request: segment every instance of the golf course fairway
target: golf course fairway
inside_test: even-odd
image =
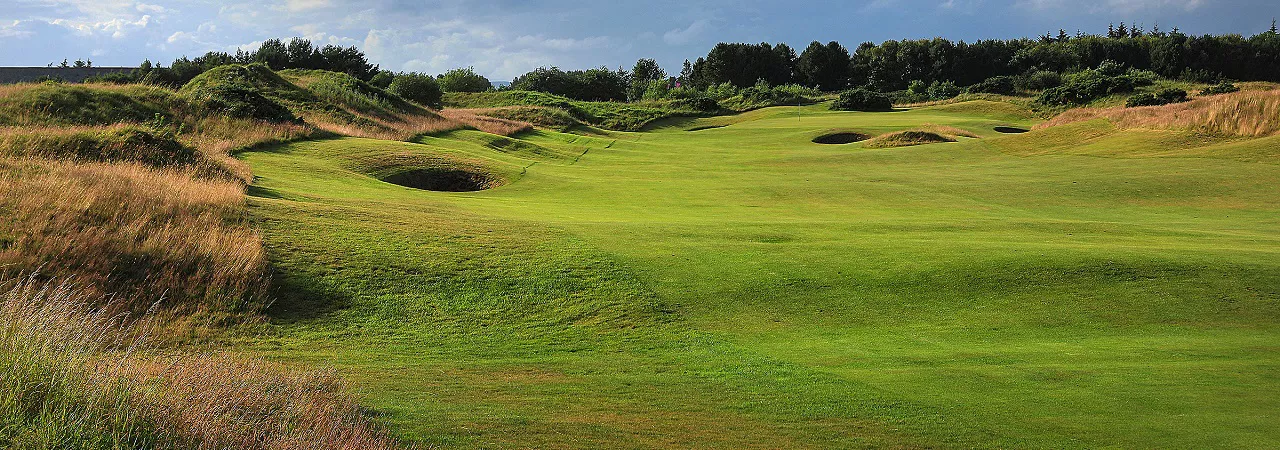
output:
[[[1017,134],[999,133],[995,127],[1033,128],[1037,120],[1009,104],[980,101],[880,113],[830,112],[822,105],[762,109],[737,116],[670,121],[647,132],[568,134],[540,130],[506,138],[463,130],[402,142],[349,138],[299,142],[240,154],[255,171],[250,211],[261,228],[282,296],[271,309],[271,331],[240,345],[272,360],[337,369],[376,418],[405,440],[443,448],[1102,448],[1280,448],[1280,158],[1250,149],[1277,147],[1280,140],[1207,138],[1183,132],[1117,129],[1105,121],[1084,122]],[[817,144],[813,139],[838,132],[872,136],[922,127],[958,129],[974,135],[954,142],[895,148]],[[382,182],[402,173],[424,174],[443,166],[484,176],[476,192],[437,192]]]

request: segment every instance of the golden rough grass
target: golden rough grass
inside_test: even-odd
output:
[[[248,358],[220,354],[202,355],[167,355],[148,350],[145,343],[147,323],[122,320],[107,308],[86,307],[95,302],[69,283],[41,283],[32,276],[4,284],[10,287],[0,294],[0,398],[0,418],[9,424],[24,423],[24,428],[0,429],[0,440],[24,448],[76,448],[100,442],[128,442],[130,448],[249,449],[393,449],[399,445],[363,416],[332,371],[303,371]],[[41,405],[35,410],[23,405]]]
[[[959,137],[978,138],[976,134],[956,127],[925,123],[916,128],[884,134],[865,141],[864,148],[890,148],[929,144],[934,143],[956,142]]]
[[[479,110],[463,109],[448,109],[440,112],[444,117],[478,130],[492,134],[500,135],[509,137],[519,133],[533,130],[533,125],[526,122],[481,115]]]
[[[163,298],[170,309],[193,312],[202,309],[244,311],[264,297],[267,284],[266,258],[259,236],[243,220],[243,184],[228,180],[199,179],[188,172],[153,168],[135,164],[110,164],[30,159],[18,161],[0,161],[0,207],[7,219],[0,222],[0,273],[42,269],[51,276],[72,276],[100,295],[115,293],[132,299],[130,310],[138,311]]]
[[[955,138],[929,131],[917,130],[905,130],[881,135],[866,141],[863,147],[870,148],[889,148],[921,145],[935,143],[955,142]]]
[[[1274,135],[1280,132],[1280,90],[1273,89],[1266,91],[1244,91],[1222,95],[1197,97],[1189,102],[1160,106],[1129,108],[1085,108],[1069,110],[1046,122],[1036,126],[1037,129],[1102,118],[1106,119],[1123,129],[1145,129],[1182,130],[1222,136],[1261,137]]]

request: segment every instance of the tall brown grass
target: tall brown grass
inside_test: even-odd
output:
[[[532,130],[534,126],[527,122],[493,117],[480,114],[476,110],[462,109],[447,109],[440,112],[444,117],[472,128],[492,134],[500,135],[509,137],[519,133]]]
[[[1245,91],[1229,94],[1197,97],[1189,102],[1160,106],[1129,108],[1086,108],[1069,110],[1046,122],[1038,125],[1037,129],[1096,119],[1106,119],[1123,129],[1150,129],[1183,130],[1221,136],[1262,137],[1274,135],[1280,132],[1280,90]]]
[[[232,181],[200,179],[180,170],[151,168],[137,164],[113,164],[29,159],[17,161],[0,161],[0,210],[5,211],[5,220],[0,221],[0,273],[41,269],[53,277],[73,276],[98,295],[115,294],[131,299],[129,309],[139,312],[164,297],[166,309],[192,312],[204,309],[249,313],[264,297],[267,285],[266,259],[259,236],[245,221],[243,186]]]
[[[398,444],[361,414],[332,371],[302,371],[250,358],[225,355],[165,355],[146,348],[147,321],[129,322],[105,307],[86,307],[96,302],[67,282],[41,283],[32,276],[5,283],[9,288],[0,294],[0,424],[0,441],[17,448],[96,448],[271,449],[394,449]]]

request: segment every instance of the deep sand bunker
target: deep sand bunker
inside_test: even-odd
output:
[[[410,188],[432,191],[447,192],[471,192],[494,188],[504,184],[504,180],[493,175],[481,172],[454,168],[442,169],[421,169],[404,172],[383,178],[382,181]]]
[[[871,137],[865,134],[846,132],[838,133],[829,134],[817,137],[812,140],[814,143],[830,145],[837,145],[848,144],[863,141]]]
[[[999,126],[995,127],[994,126],[994,130],[1000,133],[1013,134],[1027,133],[1029,130],[1021,128],[1005,126]]]

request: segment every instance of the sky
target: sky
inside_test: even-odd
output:
[[[1176,26],[1187,34],[1255,34],[1266,30],[1280,11],[1280,0],[850,0],[846,1],[744,0],[594,2],[577,0],[518,1],[506,0],[355,0],[0,0],[0,66],[42,66],[65,59],[89,59],[97,66],[135,66],[144,59],[166,63],[178,57],[255,48],[263,39],[305,37],[316,43],[358,47],[385,70],[436,73],[459,67],[470,67],[493,80],[507,80],[538,67],[557,66],[566,69],[631,67],[638,58],[654,58],[671,74],[679,71],[683,61],[704,55],[717,42],[785,42],[800,51],[812,41],[838,40],[852,50],[861,42],[940,37],[956,40],[1033,37],[1052,31],[1103,33],[1111,22],[1141,23],[1147,30],[1157,24],[1165,31]]]

